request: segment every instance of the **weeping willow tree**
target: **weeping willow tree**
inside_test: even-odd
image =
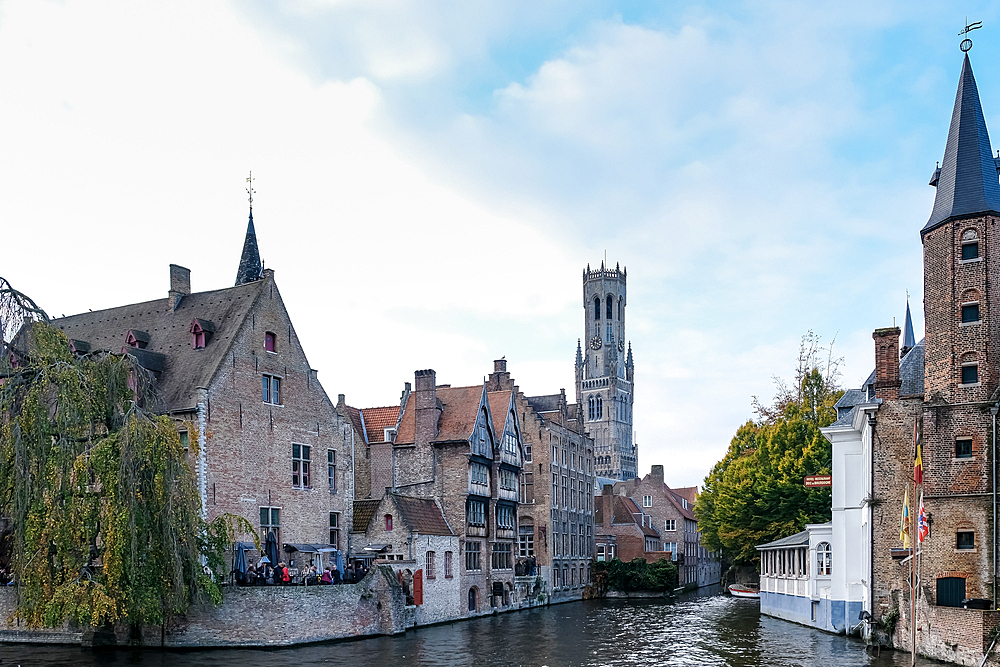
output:
[[[17,587],[18,603],[15,614],[31,627],[57,626],[66,621],[87,625],[121,622],[134,626],[163,624],[172,615],[183,613],[197,598],[221,602],[221,593],[214,577],[223,573],[223,549],[232,541],[232,517],[223,517],[208,526],[201,518],[200,499],[174,421],[155,412],[156,395],[150,375],[130,355],[101,352],[83,356],[74,355],[65,334],[42,320],[22,329],[0,367],[0,511],[8,522],[10,567]]]

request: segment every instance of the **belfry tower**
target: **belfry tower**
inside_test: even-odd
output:
[[[607,268],[602,261],[601,269],[591,270],[589,264],[583,274],[583,301],[585,320],[583,346],[579,340],[576,356],[576,397],[585,430],[594,441],[595,475],[621,480],[637,478],[637,451],[632,437],[634,367],[631,346],[626,344],[625,331],[626,287],[626,270],[617,266],[613,269]]]

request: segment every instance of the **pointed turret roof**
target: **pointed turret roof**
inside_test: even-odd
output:
[[[957,92],[943,160],[939,172],[935,172],[932,182],[937,188],[934,205],[930,218],[920,234],[926,233],[950,220],[988,212],[1000,213],[1000,184],[976,84],[968,55],[966,53]]]
[[[581,342],[578,338],[578,345],[576,353],[576,365],[580,367],[583,363],[583,358],[582,353]]]
[[[901,353],[901,355],[915,346],[915,340],[910,309],[908,300],[907,298],[905,319],[903,335],[903,343]]]
[[[631,367],[634,365],[631,345],[629,341],[628,350],[626,363],[626,367]]]
[[[253,221],[251,208],[245,241],[239,265],[238,272],[235,284],[237,286],[255,281],[260,279],[262,275],[262,268]]]

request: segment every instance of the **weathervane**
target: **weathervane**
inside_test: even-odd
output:
[[[972,48],[973,44],[972,40],[967,37],[969,33],[974,30],[982,27],[982,21],[974,22],[976,23],[969,24],[966,17],[966,24],[964,29],[959,34],[959,36],[966,36],[960,44],[960,50],[966,53]]]
[[[253,181],[252,174],[252,170],[248,173],[250,174],[246,180],[249,184],[246,189],[249,195],[249,199],[250,209],[252,212],[252,197],[255,192],[252,185]]]

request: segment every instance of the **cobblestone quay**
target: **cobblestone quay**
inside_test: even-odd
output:
[[[96,653],[85,649],[34,645],[0,645],[0,665],[30,667],[127,665],[131,667],[273,667],[277,665],[358,667],[365,665],[402,665],[476,667],[603,665],[627,666],[638,665],[768,667],[827,665],[836,667],[910,665],[909,653],[887,651],[877,658],[868,658],[860,642],[827,634],[780,620],[760,616],[757,601],[717,596],[692,596],[674,603],[625,601],[583,601],[411,630],[402,635],[274,650],[231,649],[199,651],[124,650]],[[918,659],[917,664],[925,667],[944,664]]]

